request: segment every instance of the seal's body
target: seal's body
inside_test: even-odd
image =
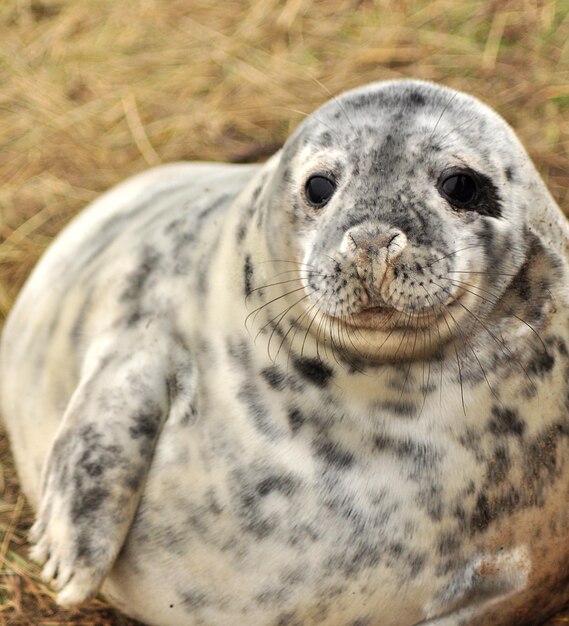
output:
[[[54,580],[62,604],[78,603],[100,588],[120,609],[150,624],[205,626],[404,626],[416,624],[531,624],[560,607],[569,589],[569,480],[567,224],[510,128],[496,115],[473,98],[425,82],[399,81],[371,85],[336,98],[304,122],[280,152],[263,166],[179,164],[158,168],[124,183],[98,200],[62,233],[33,273],[7,323],[1,350],[2,407],[24,490],[39,513],[31,535],[46,579]]]

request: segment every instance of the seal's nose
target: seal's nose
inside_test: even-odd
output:
[[[403,232],[398,229],[385,225],[369,223],[357,225],[345,233],[343,245],[345,253],[351,258],[357,273],[367,294],[372,301],[379,300],[382,286],[393,279],[393,272],[389,271],[396,263],[408,244],[407,238]]]
[[[358,226],[347,232],[345,237],[347,249],[353,254],[357,265],[366,264],[380,260],[389,265],[393,265],[400,256],[407,245],[407,238],[404,233],[397,229],[379,228],[378,227],[372,228],[364,226]]]

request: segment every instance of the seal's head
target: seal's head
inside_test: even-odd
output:
[[[305,121],[285,145],[268,192],[267,244],[273,258],[291,259],[303,264],[299,274],[304,288],[301,306],[306,314],[295,316],[300,326],[341,338],[347,350],[354,349],[369,358],[394,359],[432,352],[454,340],[478,332],[524,262],[528,247],[528,213],[539,209],[531,204],[552,202],[515,134],[497,114],[471,96],[426,82],[405,80],[377,83],[344,94],[324,105]]]

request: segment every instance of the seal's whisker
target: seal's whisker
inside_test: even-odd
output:
[[[477,275],[494,276],[516,277],[518,274],[505,273],[501,272],[483,271],[458,270],[457,270],[448,270],[447,273],[473,274]]]
[[[322,256],[324,256],[331,260],[334,264],[334,267],[335,271],[340,271],[341,269],[341,264],[338,260],[331,256],[325,253],[323,253]]]
[[[420,411],[418,417],[421,417],[425,406],[427,397],[429,390],[430,381],[431,373],[431,365],[432,357],[430,356],[428,362],[428,367],[427,380],[425,384],[424,374],[425,356],[427,353],[425,346],[427,334],[423,332],[423,387],[424,391],[423,396],[423,400]],[[427,328],[428,332],[429,344],[429,356],[432,352],[432,342],[431,325],[428,325]],[[429,302],[429,295],[427,291],[427,294],[427,302]],[[428,291],[425,288],[423,284],[423,288]]]
[[[273,275],[268,280],[273,280],[276,278],[289,274],[294,274],[299,276],[299,278],[306,278],[306,276],[302,276],[301,273],[306,273],[309,278],[312,275],[316,275],[320,276],[324,274],[316,273],[312,269],[294,268],[295,269],[286,270]]]
[[[395,308],[394,307],[394,311],[398,310],[399,314],[395,323],[385,338],[378,348],[378,352],[379,352],[389,339],[398,325],[399,321],[404,314],[404,312]],[[395,304],[399,303],[400,298],[397,298],[397,300]]]
[[[481,242],[480,244],[473,244],[466,246],[462,248],[456,249],[445,255],[425,265],[426,269],[430,267],[436,263],[441,261],[454,255],[465,250],[476,248],[483,246]]]
[[[344,115],[348,123],[354,132],[357,132],[345,109],[340,100],[330,91],[326,85],[325,85],[315,77],[311,77],[319,86],[325,90],[328,96],[332,98]]]
[[[309,335],[310,330],[314,322],[317,317],[320,310],[318,307],[319,303],[326,294],[324,292],[313,305],[309,311],[311,311],[315,308],[317,308],[306,330],[304,338],[302,344],[300,353],[302,358],[304,352],[305,344],[307,339]],[[315,345],[317,353],[317,358],[319,358],[318,347],[318,342],[316,337]]]
[[[415,331],[414,340],[413,345],[409,359],[409,364],[406,373],[403,386],[399,398],[400,402],[404,394],[406,385],[408,381],[415,352],[419,330],[419,326],[417,314],[413,311],[410,315],[409,321],[411,326],[414,321]],[[414,285],[412,288],[414,298],[416,291]],[[407,346],[409,340],[408,339],[406,346],[407,349]]]
[[[325,314],[323,314],[318,325],[317,332],[317,346],[321,331],[322,332],[325,331],[325,327],[328,316]],[[324,351],[325,357],[328,358],[328,343],[325,335],[323,335]],[[327,299],[325,304],[325,308],[327,311],[330,298],[334,295],[326,291]]]
[[[461,306],[465,311],[479,323],[482,327],[494,340],[499,345],[500,345],[522,370],[527,378],[533,390],[537,390],[537,386],[529,374],[527,370],[513,352],[512,352],[503,339],[499,339],[496,334],[491,331],[486,324],[480,320],[479,316],[474,313],[459,300],[454,301]],[[449,291],[449,290],[435,283],[433,283],[447,293],[452,296]]]
[[[304,266],[314,269],[316,266],[304,262],[294,260],[282,259],[268,259],[270,260],[260,261],[259,264],[278,263],[286,263]]]
[[[298,288],[280,295],[261,305],[249,313],[244,320],[245,328],[248,329],[247,324],[248,321],[251,316],[256,316],[261,310],[279,300],[299,291],[304,290],[304,285]]]
[[[343,330],[344,330],[349,341],[352,347],[362,358],[367,358],[357,347],[354,343],[352,338],[351,333],[354,333],[354,330],[359,330],[358,328],[354,329],[344,322],[343,326]],[[371,345],[368,339],[364,337],[360,334],[360,339]]]
[[[498,306],[509,315],[510,315],[522,323],[532,331],[538,339],[542,345],[544,352],[547,353],[548,349],[544,341],[539,333],[532,325],[512,311],[511,308],[506,308],[500,300],[500,296],[478,286],[449,278],[448,280],[453,284],[459,286],[467,292],[490,304]],[[497,300],[493,300],[483,296],[465,287],[465,285],[473,289],[477,289],[493,296]]]
[[[360,367],[358,363],[349,356],[351,351],[348,345],[348,341],[352,347],[352,350],[356,352],[360,357],[365,358],[365,357],[354,344],[350,336],[348,327],[344,320],[340,318],[337,323],[338,327],[340,344],[344,351],[343,357],[353,370],[367,377],[368,373]]]
[[[274,108],[279,108],[298,114],[302,115],[305,117],[309,117],[315,120],[327,128],[333,133],[337,131],[329,125],[324,122],[320,119],[313,113],[307,113],[301,110],[288,107],[278,106]]]
[[[431,378],[431,371],[432,355],[429,359],[429,370],[427,374],[427,384],[424,386],[423,403],[419,412],[419,416],[421,416],[427,400],[427,394],[429,390],[429,385]],[[429,354],[432,354],[433,348],[433,338],[430,324],[427,328],[429,336]],[[426,293],[427,302],[434,308],[434,303],[431,301],[429,292],[425,286],[421,284],[421,286]],[[443,378],[442,361],[441,362],[441,370],[440,393],[442,394],[442,382]],[[442,343],[440,327],[436,326],[439,337],[439,342]],[[425,333],[423,333],[424,341],[426,337]],[[439,399],[442,404],[442,395]]]
[[[293,321],[291,325],[291,330],[294,326],[294,332],[290,341],[289,346],[287,360],[287,372],[290,363],[290,359],[294,348],[294,344],[295,338],[300,327],[303,319],[306,318],[308,319],[313,309],[317,307],[318,303],[323,296],[321,295],[316,302],[313,303],[309,308],[304,311]],[[282,347],[290,329],[289,330],[283,339],[279,348],[279,352]],[[304,346],[304,342],[307,336],[306,332],[302,346]],[[301,357],[303,356],[301,349]],[[278,357],[278,351],[277,354]]]
[[[246,301],[254,293],[261,290],[294,282],[299,282],[303,277],[298,276],[293,278],[273,283],[264,284],[260,286],[251,289],[246,297]],[[313,274],[311,273],[309,277],[318,276],[322,276],[322,274]]]
[[[459,94],[455,92],[451,96],[448,101],[445,105],[440,114],[433,128],[429,137],[429,141],[433,137],[435,132],[436,132],[437,128],[443,117],[448,108],[457,96]]]
[[[309,309],[305,309],[291,322],[286,332],[282,338],[279,347],[275,356],[275,360],[277,359],[280,352],[290,332],[294,330],[294,332],[290,342],[289,341],[289,346],[287,362],[287,371],[288,369],[288,364],[290,360],[291,350],[292,352],[295,337],[298,330],[298,325],[301,319],[308,315],[311,310],[316,306],[315,302]],[[310,296],[316,292],[316,290],[314,290],[307,295]],[[295,304],[298,304],[306,298],[302,298]],[[285,313],[288,313],[288,309]]]
[[[329,357],[328,348],[328,340],[326,336],[326,326],[328,314],[322,315],[318,326],[318,330],[317,337],[319,338],[322,332],[322,338],[325,356],[328,360]],[[325,304],[326,311],[328,309],[329,303],[333,295],[327,292],[327,298]]]
[[[330,340],[332,355],[338,366],[342,367],[338,359],[336,351],[336,346],[334,338],[333,327],[333,321],[336,317],[337,308],[339,303],[336,304],[333,316],[328,318],[329,332]]]
[[[338,305],[337,303],[334,313],[329,319],[331,343],[333,355],[339,367],[346,370],[345,364],[339,361],[342,359],[352,368],[360,373],[365,374],[354,361],[349,357],[349,350],[344,340],[343,333],[345,323],[341,318],[337,317],[337,309]],[[336,334],[334,337],[334,325],[336,328]]]
[[[406,345],[409,341],[407,334],[407,330],[408,332],[411,322],[411,317],[409,313],[401,311],[401,315],[405,314],[407,316],[407,320],[404,328],[402,332],[402,337],[400,342],[398,346],[393,355],[393,359],[395,360],[402,346],[404,341],[406,341]],[[400,297],[398,297],[397,304],[399,303]]]
[[[439,357],[440,362],[439,375],[440,373],[439,382],[439,407],[442,411],[442,394],[443,388],[444,366],[444,359],[441,357]],[[441,330],[438,324],[435,327],[437,333],[439,342],[439,346],[443,344],[443,339],[441,334]],[[423,288],[427,293],[427,297],[428,303],[430,300],[430,295],[423,284]],[[430,327],[429,328],[429,336],[431,336]],[[433,303],[433,307],[436,305]]]
[[[403,385],[400,393],[399,400],[400,402],[403,397],[408,380],[413,362],[413,358],[415,353],[416,344],[418,336],[418,323],[416,322],[415,325],[415,330],[414,341],[413,345],[409,359],[409,363],[407,368],[405,377]],[[416,314],[412,313],[409,321],[411,326],[414,319],[416,321],[416,315]],[[409,337],[407,340],[406,348],[409,342]]]
[[[446,134],[442,135],[438,141],[439,145],[443,146],[447,145],[446,141],[450,135],[459,131],[463,131],[468,128],[474,124],[478,121],[476,116],[472,116],[472,117],[457,125],[452,127]]]
[[[458,349],[455,343],[453,341],[453,346],[455,353],[458,371],[459,381],[460,383],[461,401],[463,412],[465,416],[467,415],[466,411],[464,395],[464,391],[462,369],[458,352]],[[442,306],[441,310],[441,314],[446,326],[447,326],[450,336],[454,335],[453,334],[445,314],[448,310],[439,298]]]
[[[260,329],[255,338],[255,341],[258,337],[268,325],[272,325],[272,329],[268,340],[267,347],[267,352],[270,359],[274,362],[277,359],[272,359],[270,355],[270,347],[273,336],[282,321],[288,313],[291,310],[301,302],[312,295],[312,292],[306,294],[300,298],[295,302],[289,306],[281,313],[276,316],[270,320]]]
[[[449,308],[446,308],[446,312],[448,313],[452,320],[460,335],[464,345],[469,348],[470,351],[474,357],[477,362],[479,367],[488,387],[492,394],[501,405],[501,401],[499,396],[490,383],[485,370],[472,344],[468,339],[460,325],[454,316]]]
[[[339,353],[344,362],[355,372],[368,377],[368,374],[365,370],[361,368],[357,361],[352,358],[350,348],[347,341],[349,341],[354,351],[359,355],[365,358],[365,357],[353,344],[347,332],[346,323],[342,318],[338,318],[336,322]],[[346,367],[344,364],[339,365],[346,371]]]

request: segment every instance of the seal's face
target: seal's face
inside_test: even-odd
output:
[[[300,274],[304,290],[299,324],[336,339],[345,347],[372,357],[381,349],[381,357],[402,358],[432,351],[454,339],[462,340],[481,327],[525,259],[523,228],[525,208],[521,199],[524,173],[515,169],[510,156],[522,150],[508,127],[498,116],[472,98],[428,83],[397,81],[352,92],[328,103],[307,120],[285,146],[278,182],[283,200],[278,209],[293,224],[294,236],[289,243],[294,258],[303,265]]]

